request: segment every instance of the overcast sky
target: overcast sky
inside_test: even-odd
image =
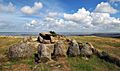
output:
[[[63,32],[120,32],[120,0],[0,0],[0,32],[34,32],[47,31],[54,30],[52,31]]]

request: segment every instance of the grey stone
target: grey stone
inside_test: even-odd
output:
[[[32,56],[33,52],[32,48],[27,44],[25,43],[21,43],[14,45],[10,47],[9,46],[8,54],[9,58],[23,58]]]
[[[68,56],[76,56],[80,55],[80,51],[78,43],[77,44],[76,40],[72,40],[69,45],[69,47],[67,53]]]
[[[91,56],[93,54],[92,50],[90,46],[86,44],[84,44],[84,45],[81,49],[80,54],[84,56]]]
[[[67,55],[65,54],[64,49],[64,43],[61,41],[57,41],[59,42],[55,43],[54,47],[53,56],[63,57]]]
[[[50,60],[51,60],[51,52],[49,48],[44,45],[46,44],[39,44],[38,49],[38,53],[39,57],[42,62],[46,62]]]

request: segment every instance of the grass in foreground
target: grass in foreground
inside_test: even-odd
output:
[[[72,57],[68,58],[68,61],[71,67],[72,71],[120,71],[120,68],[114,65],[115,64],[111,64],[107,62],[106,62],[103,60],[102,60],[95,56],[94,56],[87,61],[79,57]]]

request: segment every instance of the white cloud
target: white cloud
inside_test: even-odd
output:
[[[40,23],[36,20],[33,20],[25,24],[25,26],[27,29],[35,27]]]
[[[85,9],[86,8],[83,8],[79,9],[76,13],[70,14],[64,14],[64,18],[68,20],[68,21],[72,21],[76,23],[76,24],[80,27],[76,29],[79,29],[89,31],[103,31],[101,32],[106,31],[116,31],[120,30],[120,18],[111,17],[109,13],[104,13],[90,12]]]
[[[83,8],[79,9],[76,13],[72,14],[66,14],[65,12],[64,17],[67,21],[68,20],[73,21],[79,24],[86,26],[86,27],[91,26],[92,26],[91,21],[92,21],[92,17],[90,16],[90,12],[85,9],[86,8]]]
[[[7,6],[2,4],[0,4],[0,12],[6,12],[11,13],[15,12],[15,6],[10,2]]]
[[[114,3],[115,2],[120,2],[120,0],[109,0],[109,1]]]
[[[37,13],[43,6],[44,5],[40,2],[35,2],[33,7],[27,6],[25,6],[21,8],[21,12],[26,13],[24,14],[29,14],[29,15]]]
[[[59,13],[55,12],[49,12],[48,15],[48,17],[56,17],[60,15]]]
[[[108,2],[100,2],[102,3],[98,4],[95,10],[95,12],[103,13],[107,13],[114,14],[118,12],[118,10],[113,8]]]

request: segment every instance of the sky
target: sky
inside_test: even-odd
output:
[[[119,32],[120,34],[120,0],[0,0],[0,32],[35,32],[48,31],[53,30],[51,31],[62,32]]]

